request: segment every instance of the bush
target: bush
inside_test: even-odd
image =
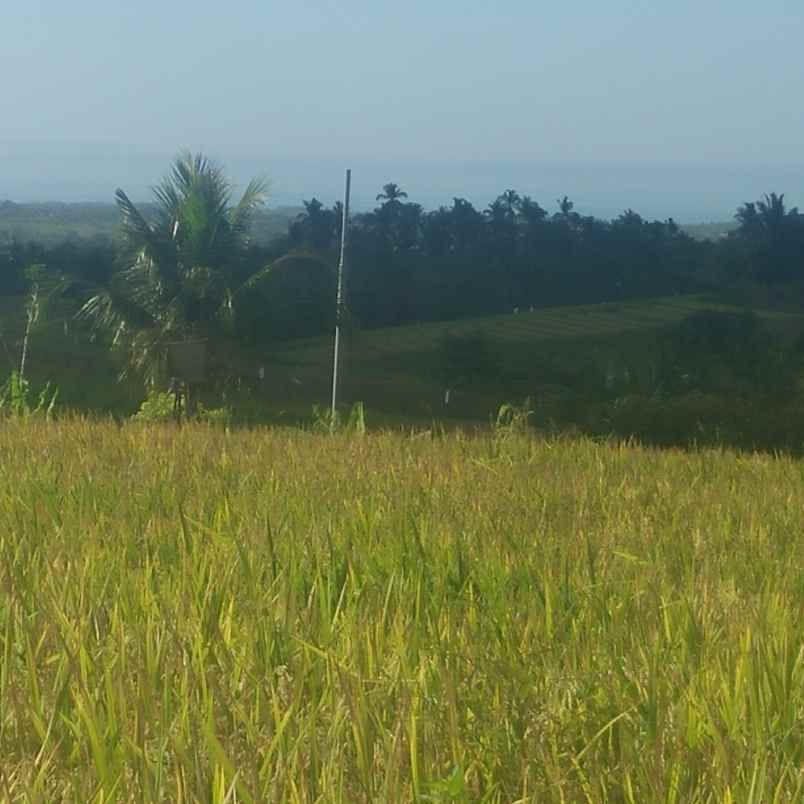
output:
[[[779,399],[791,398],[795,391],[795,361],[779,341],[775,339],[756,315],[749,312],[737,313],[706,310],[691,315],[669,330],[660,342],[660,354],[656,375],[658,390],[669,395],[687,394],[694,391]]]
[[[132,418],[137,421],[152,422],[171,420],[175,415],[174,406],[174,397],[171,393],[154,389],[150,389],[146,398],[141,404],[137,412]]]
[[[174,397],[173,393],[152,388],[136,413],[132,418],[136,421],[145,422],[166,422],[175,418]],[[232,412],[229,407],[211,408],[207,407],[200,402],[194,418],[200,421],[227,426],[231,422]]]
[[[534,414],[532,398],[526,398],[521,404],[505,403],[499,407],[496,417],[492,423],[492,430],[495,436],[503,438],[514,436],[519,436],[531,430]]]
[[[607,432],[618,437],[635,437],[643,442],[663,446],[730,446],[744,449],[783,450],[800,454],[804,445],[804,410],[799,402],[782,403],[771,407],[759,400],[733,398],[727,399],[720,395],[692,392],[669,399],[634,397],[623,398],[608,407],[606,412]]]

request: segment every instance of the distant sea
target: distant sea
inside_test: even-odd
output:
[[[314,196],[329,205],[342,196],[345,167],[353,169],[353,205],[358,211],[372,208],[384,182],[394,181],[408,192],[410,199],[429,209],[452,202],[453,197],[464,197],[481,209],[509,187],[530,196],[552,212],[558,199],[568,195],[579,212],[609,219],[630,208],[651,219],[673,218],[681,224],[731,220],[739,204],[770,192],[785,193],[791,205],[804,206],[804,165],[681,163],[612,164],[531,162],[462,162],[443,160],[354,160],[285,158],[252,150],[246,155],[230,152],[211,152],[237,183],[244,184],[255,174],[268,177],[271,187],[270,206],[297,206]],[[134,200],[145,200],[168,167],[173,154],[144,149],[103,146],[0,145],[0,199],[21,202],[111,202],[116,187],[122,187]]]

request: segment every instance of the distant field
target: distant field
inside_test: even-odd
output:
[[[153,427],[72,421],[0,421],[0,788],[3,800],[54,802],[413,802],[801,802],[804,798],[804,500],[801,462],[717,451],[683,454],[572,440],[544,441],[503,429],[479,437],[419,435],[329,436],[274,428],[232,433],[204,426]]]
[[[16,204],[0,199],[0,244],[15,237],[24,241],[30,240],[52,243],[72,238],[90,239],[97,236],[112,238],[116,236],[119,220],[118,208],[112,203],[42,203]],[[286,233],[288,223],[303,210],[299,207],[278,207],[261,212],[256,218],[254,235],[258,242],[265,243],[277,236]],[[718,239],[736,228],[736,223],[728,221],[696,224],[685,224],[680,227],[691,236],[697,239]],[[149,207],[147,203],[139,206],[145,209]]]
[[[681,229],[695,239],[703,240],[707,239],[714,240],[720,239],[736,229],[738,224],[734,221],[728,222],[719,222],[681,225]]]
[[[119,211],[113,203],[60,203],[18,204],[0,201],[0,244],[16,239],[24,242],[31,241],[52,245],[70,239],[91,239],[95,237],[116,238],[119,224]],[[255,217],[254,236],[256,241],[263,244],[286,232],[289,221],[299,213],[299,208],[280,208],[263,210]],[[148,214],[150,207],[147,203],[139,207]]]

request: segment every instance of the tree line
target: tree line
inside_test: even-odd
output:
[[[463,197],[428,213],[395,183],[385,185],[374,210],[354,217],[349,235],[349,310],[361,326],[372,327],[484,315],[565,304],[580,304],[716,290],[742,278],[771,285],[804,278],[804,216],[785,205],[784,196],[771,193],[759,201],[742,204],[736,214],[738,227],[727,237],[714,242],[692,239],[673,220],[649,221],[630,209],[611,221],[579,214],[570,198],[559,199],[552,214],[529,196],[508,189],[481,211]],[[304,210],[278,245],[285,250],[308,248],[333,257],[340,237],[341,204],[326,207],[315,198],[304,202]]]
[[[611,221],[581,214],[568,197],[558,199],[552,212],[530,197],[508,189],[482,209],[457,196],[450,205],[427,211],[395,183],[387,183],[377,195],[375,209],[352,216],[348,236],[347,312],[350,325],[367,328],[488,315],[565,304],[582,304],[726,289],[743,280],[774,288],[804,279],[804,216],[774,193],[741,205],[736,212],[737,228],[717,241],[693,240],[673,220],[649,221],[630,208]],[[328,207],[315,198],[304,202],[303,212],[267,246],[251,239],[248,228],[264,201],[265,185],[255,180],[236,203],[222,169],[201,155],[182,154],[155,192],[154,203],[138,209],[120,189],[116,199],[121,217],[120,238],[52,244],[14,242],[0,250],[0,294],[23,292],[31,266],[37,265],[39,273],[67,279],[65,292],[80,306],[82,317],[132,349],[131,358],[141,364],[167,340],[199,336],[218,342],[237,338],[258,346],[279,339],[321,334],[334,325],[334,276],[343,210],[340,201]]]

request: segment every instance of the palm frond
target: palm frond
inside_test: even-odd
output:
[[[263,179],[254,179],[247,186],[239,202],[232,209],[229,216],[230,223],[237,235],[241,237],[246,234],[252,222],[254,212],[264,205],[268,192],[268,183]]]
[[[231,186],[221,169],[205,157],[185,154],[174,165],[173,175],[167,181],[173,183],[180,202],[179,229],[178,239],[185,268],[200,265],[215,265],[226,260],[236,245],[236,239],[232,233],[228,215],[231,196]]]
[[[113,280],[114,287],[120,294],[129,297],[144,309],[151,311],[155,315],[158,310],[174,298],[180,287],[179,282],[163,283],[162,274],[158,269],[155,261],[143,254],[138,257],[131,265],[117,273]]]
[[[273,271],[282,267],[288,263],[292,263],[298,260],[312,261],[329,270],[336,271],[336,265],[319,252],[306,248],[302,248],[293,250],[269,263],[246,278],[233,292],[233,298],[235,302],[246,293],[253,292],[266,277]]]
[[[126,241],[140,247],[147,246],[152,243],[154,236],[154,231],[144,217],[122,189],[118,188],[115,193],[116,202],[121,214],[121,226],[123,235]]]
[[[160,207],[159,212],[162,225],[166,230],[170,232],[172,238],[175,239],[177,225],[179,220],[181,205],[179,194],[174,184],[168,176],[157,186],[151,189]]]
[[[194,176],[197,174],[199,167],[203,168],[205,161],[200,155],[195,157],[188,151],[184,151],[175,159],[171,169],[171,173],[166,181],[171,181],[181,195],[186,197],[192,185]]]
[[[156,282],[168,292],[177,286],[179,280],[176,249],[169,235],[164,231],[157,230],[148,223],[123,190],[117,189],[115,196],[122,218],[121,233],[124,247],[130,264],[147,263]]]
[[[93,294],[86,300],[79,310],[77,316],[91,321],[108,332],[115,330],[122,324],[127,327],[136,328],[154,326],[157,320],[155,315],[144,305],[127,293],[110,286],[103,288],[97,288]]]
[[[129,356],[128,362],[119,377],[124,380],[132,371],[152,382],[156,380],[163,371],[167,344],[172,339],[170,335],[161,329],[145,329],[136,332],[127,344]]]

